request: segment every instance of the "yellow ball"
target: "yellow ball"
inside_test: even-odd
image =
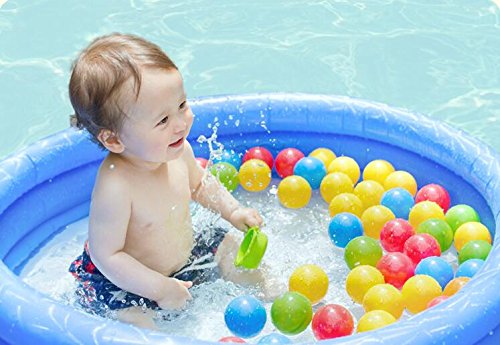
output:
[[[399,170],[400,171],[395,171],[389,174],[384,181],[383,185],[386,190],[394,188],[399,187],[406,189],[412,196],[415,196],[417,189],[417,183],[414,177],[408,172]]]
[[[376,205],[370,207],[363,212],[361,219],[363,225],[364,233],[368,236],[378,240],[380,237],[380,233],[383,227],[387,222],[396,218],[394,214],[390,209],[385,206],[381,205]]]
[[[238,176],[241,185],[245,190],[255,192],[261,191],[267,188],[271,180],[271,171],[268,165],[264,161],[257,159],[250,159],[241,165]]]
[[[284,207],[296,209],[301,208],[307,205],[311,198],[312,190],[308,182],[303,177],[295,175],[291,175],[283,179],[279,184],[277,192],[277,195],[280,202]]]
[[[363,307],[367,313],[368,312],[374,310],[383,310],[388,312],[392,315],[397,319],[401,316],[404,310],[404,306],[403,297],[400,291],[391,284],[380,284],[372,287],[367,291],[363,299]]]
[[[293,292],[299,292],[308,298],[312,304],[316,304],[322,300],[328,291],[329,280],[327,275],[321,267],[311,264],[299,266],[292,274],[289,280],[289,290]]]
[[[324,177],[322,181],[321,180],[320,191],[321,195],[326,202],[330,203],[333,198],[339,194],[344,193],[351,193],[354,187],[351,179],[346,174],[339,172],[333,172],[335,173],[330,173]]]
[[[418,313],[426,309],[429,302],[442,294],[442,289],[439,283],[433,278],[427,275],[415,275],[407,280],[403,286],[401,291],[403,296],[404,302],[408,311],[414,314]]]
[[[484,240],[491,244],[492,241],[490,232],[489,232],[488,228],[479,222],[468,222],[459,226],[455,233],[454,238],[454,243],[457,251],[460,251],[465,244],[470,241],[475,240]]]
[[[365,208],[376,205],[380,204],[380,201],[385,191],[384,187],[378,182],[373,180],[365,180],[358,183],[354,189],[354,194],[358,196],[362,202]]]
[[[360,199],[355,195],[351,193],[341,193],[333,198],[329,205],[329,212],[331,217],[333,217],[337,214],[343,212],[347,212],[352,213],[357,216],[360,217],[363,211],[363,205]]]
[[[345,156],[341,156],[333,160],[327,167],[328,173],[335,172],[342,172],[349,176],[355,185],[359,179],[360,175],[360,169],[358,164],[353,158]]]
[[[437,203],[430,201],[423,201],[414,205],[411,209],[409,215],[409,221],[412,226],[416,229],[420,223],[431,218],[435,218],[445,220],[445,216],[443,210]]]
[[[396,322],[396,318],[391,314],[383,310],[373,310],[364,314],[359,320],[357,326],[357,332],[359,333],[373,330],[384,327],[395,322]]]
[[[314,150],[309,154],[310,157],[314,157],[319,159],[324,163],[325,167],[328,167],[329,165],[336,157],[335,153],[331,150],[327,148],[318,148]]]
[[[455,294],[465,285],[469,282],[471,278],[467,277],[459,277],[451,280],[446,286],[443,292],[443,295],[449,296],[453,296]]]
[[[364,296],[369,289],[374,286],[380,284],[384,284],[384,277],[380,271],[376,268],[372,266],[368,265],[361,265],[356,267],[351,270],[347,276],[346,281],[346,290],[350,297],[357,303],[361,304]]]
[[[394,167],[387,160],[373,160],[367,164],[363,171],[363,180],[373,180],[383,185],[385,180],[388,175],[395,171]]]

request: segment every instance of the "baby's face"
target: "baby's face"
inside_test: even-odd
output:
[[[143,69],[140,93],[136,101],[130,90],[129,98],[126,102],[126,112],[128,116],[125,120],[119,136],[125,148],[123,154],[133,158],[149,162],[166,162],[180,157],[184,149],[184,144],[192,125],[193,119],[193,114],[186,100],[182,77],[177,70]]]

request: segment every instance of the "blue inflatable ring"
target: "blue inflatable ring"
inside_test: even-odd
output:
[[[196,142],[198,136],[212,134],[206,126],[216,119],[220,125],[217,140],[238,150],[262,144],[276,153],[284,147],[298,147],[306,153],[317,147],[325,146],[356,159],[362,167],[371,160],[380,158],[390,160],[397,168],[407,170],[415,176],[420,186],[433,182],[444,185],[450,192],[453,204],[467,203],[477,210],[486,226],[496,233],[493,249],[483,267],[467,285],[452,298],[425,312],[377,331],[358,334],[348,338],[326,341],[325,344],[439,344],[500,343],[499,331],[500,313],[500,243],[498,233],[500,222],[500,158],[493,150],[466,134],[423,116],[380,104],[343,97],[297,94],[266,94],[211,97],[193,100],[191,104],[196,117],[190,137],[197,156],[207,156],[207,147]],[[166,344],[193,344],[201,341],[144,330],[122,323],[91,316],[50,299],[23,283],[17,276],[29,258],[51,238],[68,224],[87,216],[91,191],[98,166],[105,154],[87,139],[85,132],[68,129],[38,142],[0,162],[0,302],[0,344]]]

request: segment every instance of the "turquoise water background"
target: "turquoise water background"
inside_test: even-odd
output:
[[[500,151],[500,0],[384,0],[266,1],[208,0],[166,1],[153,0],[107,1],[34,0],[30,1],[7,1],[0,9],[0,158],[38,139],[67,127],[72,110],[67,95],[67,87],[71,63],[79,51],[94,37],[116,31],[141,35],[163,47],[181,69],[189,97],[221,94],[265,92],[300,92],[344,95],[376,101],[422,113],[468,132]]]

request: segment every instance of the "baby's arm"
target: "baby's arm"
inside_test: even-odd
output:
[[[195,160],[191,146],[187,143],[184,154],[184,158],[188,166],[189,172],[190,187],[193,200],[208,208],[220,213],[222,217],[228,221],[234,226],[240,230],[245,231],[249,227],[262,225],[262,219],[256,209],[242,207],[239,203],[225,187],[211,174],[203,170]]]
[[[116,173],[112,178],[98,179],[93,195],[90,213],[89,236],[89,249],[92,260],[98,269],[113,283],[122,289],[152,300],[157,302],[161,308],[169,309],[182,307],[187,300],[191,298],[187,288],[191,286],[191,282],[182,282],[176,279],[170,278],[145,266],[133,257],[123,251],[132,205],[130,194],[125,181],[121,181],[120,177]]]

